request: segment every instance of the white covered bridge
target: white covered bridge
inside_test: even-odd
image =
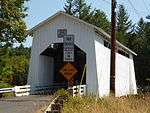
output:
[[[32,88],[32,93],[36,92],[35,87],[42,86],[52,86],[56,84],[60,84],[60,88],[68,84],[68,80],[72,80],[72,84],[80,84],[82,80],[82,84],[86,84],[87,94],[99,95],[99,97],[109,95],[110,91],[110,36],[105,32],[101,29],[60,11],[52,16],[46,20],[33,27],[29,32],[30,35],[33,36],[33,41],[32,48],[30,65],[28,79],[28,83]],[[137,92],[135,76],[134,68],[133,55],[137,55],[135,53],[117,41],[116,65],[115,93],[116,96],[121,96],[131,94],[136,94]],[[74,38],[71,38],[71,43],[64,42],[65,38],[63,38],[69,36]],[[71,47],[71,50],[63,49]],[[65,46],[69,43],[71,46]],[[85,69],[86,66],[86,72],[83,73]],[[66,45],[63,44],[66,43]]]

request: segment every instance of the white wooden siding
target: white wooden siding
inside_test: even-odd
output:
[[[48,84],[53,81],[52,80],[54,75],[53,71],[52,71],[54,67],[53,64],[53,59],[49,57],[49,58],[45,56],[40,56],[41,53],[46,49],[47,49],[50,44],[55,43],[62,43],[64,39],[60,38],[57,38],[57,29],[67,29],[67,33],[75,35],[75,45],[76,45],[86,53],[86,62],[87,64],[86,77],[87,93],[97,95],[95,94],[99,93],[99,96],[108,95],[109,93],[109,82],[110,78],[109,77],[110,73],[109,68],[110,70],[110,49],[104,47],[104,42],[102,39],[102,37],[97,35],[92,27],[91,28],[83,23],[80,23],[80,22],[62,14],[60,14],[60,15],[54,18],[49,22],[40,27],[34,32],[33,39],[33,43],[31,55],[31,59],[29,72],[28,83],[29,84],[33,87],[43,84]],[[131,70],[132,76],[130,81],[132,82],[130,86],[134,88],[135,90],[135,83],[132,83],[136,80],[133,80],[135,76],[135,74],[132,69],[132,72]],[[104,59],[107,62],[103,62]],[[129,63],[133,66],[133,63]]]

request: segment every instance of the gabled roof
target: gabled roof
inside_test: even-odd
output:
[[[92,28],[97,32],[100,32],[98,33],[105,37],[109,42],[111,38],[111,36],[110,35],[105,32],[105,31],[98,27],[88,23],[82,20],[68,14],[62,11],[60,11],[58,12],[52,16],[41,22],[37,25],[29,30],[28,31],[29,36],[30,35],[34,33],[34,31],[35,31],[39,28],[44,25],[48,22],[50,21],[57,16],[61,15],[62,14],[72,19],[84,24]],[[135,55],[137,55],[137,54],[122,44],[118,41],[116,41],[117,45],[121,47],[127,51]]]

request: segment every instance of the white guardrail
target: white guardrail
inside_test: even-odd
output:
[[[0,93],[3,93],[14,92],[15,96],[28,96],[30,93],[29,94],[30,90],[30,85],[27,85],[23,86],[16,86],[12,88],[4,88],[0,89]]]
[[[14,92],[15,96],[18,96],[16,97],[21,96],[28,96],[30,93],[30,87],[31,89],[30,85],[27,85],[23,86],[16,86],[12,88],[4,88],[0,89],[0,93]],[[70,87],[67,89],[71,90],[71,91],[73,95],[74,96],[78,95],[81,96],[86,95],[86,85],[78,85],[76,86]]]
[[[0,93],[2,93],[13,92],[13,88],[2,88],[1,90],[0,88]]]
[[[81,96],[86,95],[86,85],[79,85],[71,87],[70,87],[67,89],[72,90],[73,94],[73,97],[78,95]]]

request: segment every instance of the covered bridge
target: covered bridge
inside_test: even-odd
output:
[[[109,95],[110,91],[110,36],[105,32],[101,29],[93,25],[87,23],[79,19],[69,15],[61,11],[60,11],[34,27],[29,30],[29,35],[33,36],[33,40],[30,63],[28,79],[28,83],[32,88],[32,93],[36,92],[36,87],[48,86],[51,87],[57,85],[61,88],[62,87],[66,87],[68,84],[68,80],[71,80],[73,85],[78,84],[86,84],[87,94],[99,95],[99,97],[105,96]],[[136,94],[137,92],[134,67],[133,56],[137,54],[117,41],[116,66],[115,92],[115,96],[121,96],[131,94]]]

